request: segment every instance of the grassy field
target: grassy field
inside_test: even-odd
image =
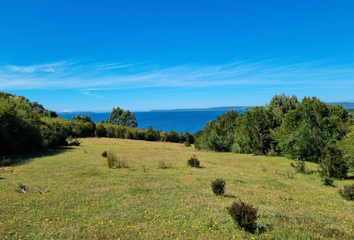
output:
[[[15,169],[15,173],[0,173],[0,239],[233,239],[354,239],[354,203],[346,201],[339,196],[338,189],[345,185],[353,182],[352,180],[334,181],[335,187],[325,187],[318,175],[293,174],[294,169],[290,165],[290,161],[284,158],[198,151],[180,144],[112,139],[93,139],[87,138],[80,146],[43,153],[41,157],[22,156],[23,163],[10,168]],[[226,208],[240,199],[258,208],[261,231],[254,234],[250,234],[238,228],[228,214]],[[105,150],[115,150],[120,157],[128,160],[128,168],[112,169],[107,168],[107,160],[100,155]],[[226,196],[216,196],[212,193],[210,182],[220,177],[226,180]],[[195,153],[201,162],[202,168],[192,168],[187,166],[187,160]],[[23,194],[17,186],[21,183],[29,186],[29,191]],[[170,167],[162,170],[158,167],[162,160]],[[317,164],[307,164],[311,169],[318,169]],[[44,195],[38,192],[48,190]]]

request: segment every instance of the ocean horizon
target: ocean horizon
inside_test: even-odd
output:
[[[204,129],[205,124],[209,121],[213,120],[222,115],[222,113],[227,113],[226,109],[225,111],[160,111],[138,112],[134,112],[136,118],[136,122],[138,123],[137,129],[146,129],[150,126],[155,130],[160,130],[164,132],[169,131],[175,130],[177,132],[183,132],[195,133],[200,130]],[[106,123],[106,119],[110,116],[110,112],[106,113],[58,113],[58,116],[67,119],[71,120],[73,116],[79,115],[82,116],[90,116],[91,120],[97,123],[103,119]],[[245,110],[239,110],[240,114]]]

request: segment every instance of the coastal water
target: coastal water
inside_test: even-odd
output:
[[[136,121],[138,125],[137,129],[147,129],[150,125],[154,130],[169,131],[175,130],[177,132],[187,132],[194,133],[198,131],[203,129],[205,125],[208,121],[213,120],[227,111],[173,111],[169,112],[162,111],[164,112],[134,112],[136,117]],[[80,115],[89,115],[92,120],[97,123],[102,119],[105,121],[109,116],[110,113],[92,113],[88,114],[78,114]],[[58,116],[71,120],[73,116],[76,116],[77,114],[71,114],[59,113]],[[238,111],[242,112],[243,110]]]

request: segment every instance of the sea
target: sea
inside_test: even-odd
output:
[[[155,111],[157,112],[152,111],[150,112],[135,112],[136,121],[138,124],[137,129],[147,129],[150,125],[154,130],[169,131],[183,132],[195,133],[200,130],[204,129],[205,124],[209,121],[213,120],[222,115],[222,113],[226,113],[228,111]],[[78,114],[84,116],[89,115],[92,121],[98,123],[102,118],[105,122],[111,113],[89,113],[87,114]],[[79,115],[76,113],[58,113],[59,117],[62,117],[71,120],[73,116]],[[245,110],[239,110],[240,113]]]

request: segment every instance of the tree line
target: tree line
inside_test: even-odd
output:
[[[3,92],[0,92],[0,121],[1,125],[0,132],[0,161],[4,155],[27,153],[39,149],[56,148],[60,146],[65,146],[71,143],[70,139],[89,137],[101,137],[120,138],[153,141],[162,141],[184,143],[189,146],[194,143],[194,135],[188,132],[183,133],[174,131],[164,132],[157,130],[153,130],[151,126],[147,129],[136,129],[137,125],[135,115],[128,110],[126,111],[118,107],[113,109],[109,117],[106,121],[102,120],[98,123],[94,123],[89,116],[75,116],[70,120],[58,117],[57,112],[46,109],[42,105],[37,102],[32,102],[25,97]]]
[[[304,97],[300,102],[295,95],[290,97],[284,94],[280,95],[276,95],[271,99],[270,103],[263,107],[254,107],[246,110],[241,114],[234,110],[227,112],[213,121],[208,122],[203,130],[199,131],[195,134],[195,147],[198,149],[208,149],[221,152],[252,153],[257,155],[280,156],[284,156],[301,163],[310,162],[315,162],[320,164],[323,174],[329,177],[334,177],[341,178],[346,176],[348,169],[354,167],[354,141],[353,110],[349,111],[341,106],[335,105],[327,105],[319,99],[315,97]]]

